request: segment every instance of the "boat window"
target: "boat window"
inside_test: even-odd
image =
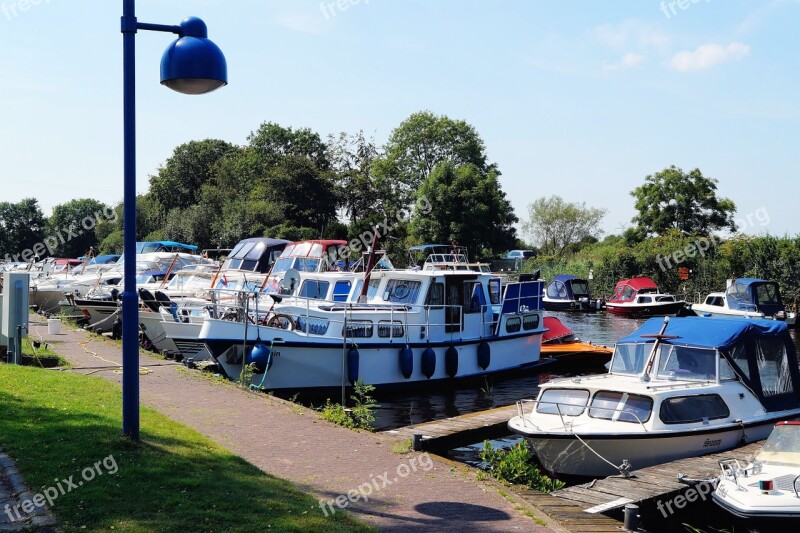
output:
[[[653,404],[652,398],[645,396],[612,391],[599,391],[593,397],[589,411],[589,417],[624,422],[638,423],[649,420]]]
[[[547,290],[547,294],[548,298],[555,299],[565,299],[568,297],[565,285],[559,281],[554,281],[548,285]]]
[[[520,331],[521,325],[521,321],[519,317],[512,317],[507,319],[506,324],[506,333],[515,333]]]
[[[482,284],[479,282],[464,282],[464,299],[465,303],[464,308],[464,312],[468,314],[473,313],[479,313],[486,309],[486,302]]]
[[[398,321],[391,322],[389,321],[380,321],[378,324],[378,336],[382,338],[402,338],[404,335],[404,330],[402,322]]]
[[[325,335],[327,332],[329,324],[329,320],[320,318],[300,316],[296,321],[296,325],[297,329],[306,333],[314,335]]]
[[[771,305],[776,305],[781,303],[777,284],[773,283],[766,283],[756,286],[756,292],[757,302],[760,306],[762,304]]]
[[[720,357],[719,364],[719,375],[721,381],[732,380],[736,380],[737,377],[733,369],[726,359]]]
[[[312,243],[306,242],[302,242],[295,245],[291,255],[296,256],[304,256],[308,255],[311,249]]]
[[[627,301],[632,300],[636,293],[636,292],[630,285],[626,285],[621,287],[617,287],[613,299],[621,301]]]
[[[751,379],[748,355],[746,345],[741,343],[734,346],[730,353],[730,357],[738,369],[748,380]]]
[[[430,285],[427,296],[426,301],[426,305],[433,307],[439,307],[444,305],[444,284],[440,282],[435,282]]]
[[[356,321],[348,321],[343,333],[347,338],[369,338],[373,336],[373,322],[368,320],[360,320]]]
[[[319,258],[296,258],[294,264],[295,269],[301,272],[317,272],[321,261]]]
[[[758,338],[755,343],[756,347],[756,359],[758,366],[760,379],[763,392],[766,397],[793,392],[791,376],[785,345],[782,338]]]
[[[571,284],[572,292],[576,297],[581,296],[589,296],[589,289],[587,281],[577,280],[572,280]]]
[[[333,291],[333,301],[342,302],[346,302],[351,288],[352,284],[350,280],[340,280],[336,282]]]
[[[282,252],[281,251],[280,257],[288,257],[292,255],[293,255],[293,251],[295,247],[295,244],[291,243],[286,245]]]
[[[539,314],[529,314],[523,316],[523,322],[522,324],[523,330],[528,331],[535,330],[539,325]]]
[[[381,281],[380,279],[371,279],[369,285],[367,289],[367,299],[372,299],[376,294]],[[357,281],[355,290],[353,292],[353,300],[357,300],[359,296],[360,297],[363,286],[364,281],[365,280],[361,279]]]
[[[539,397],[536,410],[538,413],[547,414],[560,414],[570,416],[578,416],[583,413],[587,404],[589,396],[589,391],[576,389],[545,389]]]
[[[674,302],[676,301],[674,296],[672,295],[664,295],[657,297],[656,301],[659,302]]]
[[[273,275],[284,272],[291,268],[294,260],[290,257],[284,257],[278,259],[275,263],[272,270]]]
[[[419,296],[421,285],[421,281],[413,281],[394,279],[389,279],[383,294],[383,300],[394,303],[415,304]]]
[[[666,424],[683,424],[703,422],[705,420],[723,419],[730,416],[729,408],[721,397],[716,394],[700,395],[667,398],[662,402],[660,410],[660,420]]]
[[[755,460],[762,463],[783,466],[800,466],[800,425],[794,424],[780,424],[775,426],[767,440],[764,444],[761,451],[756,455]]]
[[[640,343],[636,344],[617,344],[612,360],[611,369],[611,373],[624,374],[639,374],[644,370],[644,366],[648,356],[652,348],[652,344]]]
[[[659,351],[658,377],[663,379],[712,380],[716,380],[716,362],[718,355],[715,350],[661,344]]]
[[[496,305],[500,304],[501,300],[501,280],[498,278],[492,278],[489,282],[489,295],[491,304]]]
[[[709,296],[706,300],[705,304],[708,305],[720,307],[724,307],[724,302],[722,297],[718,296]]]
[[[327,281],[314,280],[310,279],[303,282],[299,295],[299,297],[315,299],[325,299],[327,295],[330,283]]]
[[[646,296],[641,296],[643,297],[639,297],[637,301],[639,303],[651,303],[652,301],[652,297]]]

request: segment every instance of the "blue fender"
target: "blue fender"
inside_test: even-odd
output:
[[[354,347],[348,351],[347,356],[347,374],[348,380],[352,386],[354,384],[359,380],[359,351]]]
[[[248,353],[244,363],[247,365],[253,365],[253,372],[256,374],[264,374],[272,365],[271,348],[262,343],[256,343]]]
[[[434,375],[436,368],[436,356],[434,350],[428,346],[422,354],[421,359],[421,365],[422,373],[429,379]]]
[[[490,345],[485,341],[481,341],[477,349],[477,358],[478,364],[484,371],[489,367],[491,359],[490,349]]]
[[[413,351],[407,343],[399,352],[399,362],[400,370],[402,374],[405,379],[409,379],[413,372]]]
[[[455,347],[451,345],[447,350],[445,354],[445,366],[446,372],[449,377],[454,378],[458,371],[458,360],[459,356],[458,351]]]

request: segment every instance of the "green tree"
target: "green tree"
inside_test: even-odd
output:
[[[95,232],[98,222],[112,218],[114,212],[105,204],[93,199],[75,199],[54,207],[52,215],[48,219],[47,232],[49,236],[60,236],[55,247],[55,255],[66,257],[76,257],[84,255],[92,248],[97,249],[100,242]]]
[[[295,130],[290,127],[284,127],[271,122],[266,122],[261,124],[259,128],[248,136],[249,147],[258,152],[267,166],[275,166],[285,157],[290,156],[307,158],[321,171],[329,170],[330,166],[327,151],[327,147],[318,134],[307,128],[302,128]]]
[[[606,213],[605,209],[588,207],[583,203],[575,203],[565,202],[560,196],[541,197],[528,206],[529,218],[523,225],[523,231],[530,236],[543,254],[555,256],[560,256],[580,243],[591,243],[593,239],[599,238],[602,234],[599,224]]]
[[[380,154],[373,141],[364,137],[363,130],[354,135],[349,135],[343,132],[336,137],[330,134],[328,141],[329,157],[332,163],[333,179],[336,189],[337,201],[345,217],[352,223],[357,223],[376,211],[378,207],[378,192],[375,185],[374,165]]]
[[[467,247],[470,253],[482,258],[487,258],[514,245],[517,241],[514,225],[518,220],[499,183],[497,173],[493,171],[486,173],[471,163],[457,165],[451,162],[443,162],[423,181],[417,193],[418,210],[411,222],[410,229],[412,236],[419,242],[455,243]]]
[[[635,207],[639,214],[632,219],[645,235],[661,235],[670,229],[676,229],[687,234],[707,236],[716,230],[728,229],[733,232],[737,229],[733,218],[736,211],[735,203],[728,198],[717,198],[717,180],[704,177],[698,168],[687,173],[673,165],[653,175],[647,175],[643,184],[630,193],[635,199]]]
[[[471,164],[482,174],[487,174],[491,171],[497,172],[496,166],[487,164],[487,158],[483,141],[474,127],[462,120],[454,120],[444,115],[438,116],[428,111],[422,111],[411,115],[393,130],[384,149],[385,156],[376,161],[376,178],[382,201],[404,208],[412,203],[417,190],[440,163],[449,162],[456,166]]]
[[[7,259],[30,260],[34,253],[41,254],[41,248],[34,250],[34,246],[43,241],[46,220],[35,198],[27,198],[16,203],[0,202],[0,257]],[[26,250],[32,250],[24,259],[20,256]]]
[[[150,177],[150,184],[149,195],[162,212],[166,213],[175,208],[184,209],[190,207],[198,202],[198,196],[203,185],[212,181],[216,167],[221,160],[236,151],[236,147],[225,141],[214,139],[207,139],[200,141],[192,141],[176,147],[173,153],[156,175]]]

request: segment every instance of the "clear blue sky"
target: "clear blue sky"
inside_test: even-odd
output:
[[[532,200],[550,194],[610,210],[602,225],[607,233],[619,233],[634,213],[630,192],[647,175],[674,163],[687,171],[698,166],[705,175],[719,180],[719,193],[736,201],[740,217],[766,209],[770,222],[745,228],[750,233],[797,234],[800,191],[800,0],[748,1],[739,0],[601,1],[346,0],[326,2],[299,0],[138,0],[139,21],[174,25],[190,14],[205,19],[211,37],[227,54],[230,86],[209,95],[188,98],[159,86],[159,60],[172,36],[144,31],[137,36],[138,144],[138,185],[140,192],[176,146],[192,139],[218,138],[241,144],[263,120],[312,129],[323,135],[362,129],[381,145],[395,126],[412,113],[424,109],[472,123],[483,137],[489,157],[503,171],[502,184],[522,220]],[[36,196],[47,215],[55,204],[74,198],[93,197],[112,204],[122,199],[122,40],[119,28],[122,0],[0,0],[0,127],[1,201]]]

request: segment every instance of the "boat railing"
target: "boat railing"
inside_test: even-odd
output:
[[[537,406],[542,405],[553,405],[555,406],[562,424],[564,431],[572,433],[572,420],[565,420],[565,416],[577,417],[584,413],[586,409],[593,410],[597,410],[628,415],[632,416],[639,424],[642,428],[644,432],[648,431],[643,422],[635,412],[625,408],[610,408],[595,406],[565,403],[563,402],[551,402],[529,399],[524,399],[516,402],[517,412],[524,426],[528,426],[525,414],[525,404],[530,404],[533,406],[530,411],[532,415]],[[580,413],[572,415],[568,413],[564,414],[561,408],[562,406],[574,409],[578,408],[582,409]],[[542,413],[546,415],[552,413]]]
[[[457,337],[463,333],[464,317],[464,306],[439,304],[367,303],[336,301],[295,296],[283,296],[280,304],[276,301],[277,308],[265,301],[265,294],[252,291],[244,291],[232,289],[208,289],[213,296],[209,304],[212,309],[212,316],[241,321],[247,316],[250,323],[257,323],[270,326],[270,317],[279,315],[292,320],[291,325],[296,325],[301,318],[306,325],[310,322],[324,320],[328,325],[341,326],[344,338],[359,338],[348,334],[347,326],[366,322],[371,317],[363,316],[364,312],[389,313],[387,318],[384,314],[375,326],[388,328],[389,336],[384,338],[390,341],[399,338],[410,339],[409,328],[420,327],[419,339],[430,339],[431,328],[444,328],[446,336]],[[488,338],[494,336],[495,328],[501,320],[500,314],[495,314],[492,304],[482,304],[479,309],[468,314],[480,314],[481,336]],[[328,315],[321,317],[319,311],[343,311],[343,318],[338,320]],[[431,319],[432,311],[443,311],[445,317],[453,317],[442,322]],[[412,321],[408,319],[413,316],[424,317],[420,320]],[[402,335],[394,334],[400,327],[403,331]],[[381,320],[387,320],[389,324],[382,324]],[[287,304],[292,304],[291,309],[286,308]],[[302,312],[298,313],[298,307],[302,308]]]

